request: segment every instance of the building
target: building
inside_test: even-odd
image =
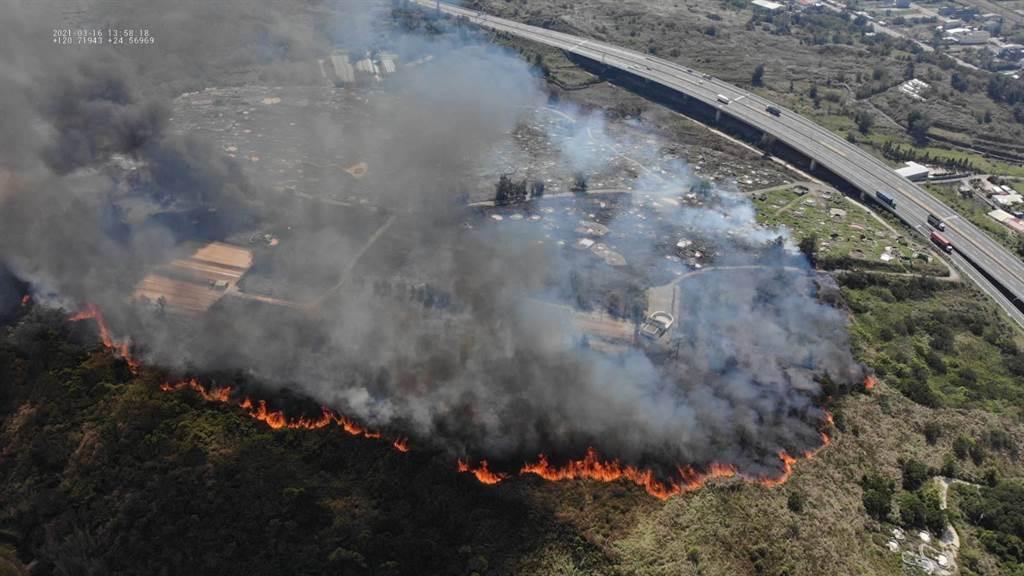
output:
[[[930,170],[928,167],[912,161],[906,163],[904,167],[898,169],[894,172],[910,181],[922,181],[927,179],[930,174]]]
[[[376,80],[379,80],[380,78],[377,66],[371,58],[368,57],[355,62],[355,71],[360,78],[368,78]]]
[[[1024,202],[1024,197],[1018,193],[1013,193],[1009,194],[993,195],[991,198],[994,202],[1005,208]]]
[[[348,54],[343,51],[333,51],[330,57],[335,85],[350,84],[355,82],[355,72],[349,60]]]
[[[379,71],[384,75],[389,75],[394,74],[397,70],[398,57],[397,54],[386,52],[382,52],[377,55]]]
[[[776,13],[781,11],[785,8],[782,4],[768,0],[752,0],[751,5],[754,11],[762,11],[770,13]]]
[[[214,241],[200,248],[189,257],[177,259],[161,267],[141,280],[135,289],[134,296],[136,300],[150,303],[167,312],[184,315],[195,315],[205,312],[230,291],[234,291],[237,284],[253,264],[253,255],[251,251],[242,247]]]
[[[964,27],[947,29],[944,38],[947,42],[965,46],[972,45],[980,45],[987,44],[992,36],[989,32],[982,30],[976,30]]]
[[[640,330],[640,332],[643,336],[652,340],[658,340],[669,331],[674,323],[674,318],[670,313],[659,311],[650,315],[644,322]]]

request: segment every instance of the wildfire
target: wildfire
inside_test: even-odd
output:
[[[189,379],[173,384],[169,383],[165,383],[160,386],[161,390],[168,392],[173,392],[185,389],[190,389],[196,392],[204,399],[209,401],[228,402],[232,392],[232,388],[227,387],[208,389],[194,379]]]
[[[484,484],[491,485],[497,484],[509,476],[503,473],[496,473],[489,470],[487,460],[481,460],[480,465],[475,468],[468,463],[460,459],[458,461],[458,468],[459,472],[467,473],[471,473],[476,477],[478,481]]]
[[[788,481],[792,475],[793,471],[793,466],[798,460],[784,451],[781,451],[778,455],[783,464],[783,470],[781,475],[774,477],[767,477],[757,480],[762,485],[769,488],[778,486]],[[814,453],[808,453],[807,456],[810,457]]]
[[[602,460],[595,448],[588,448],[582,459],[569,461],[561,466],[553,466],[542,453],[535,462],[524,464],[519,471],[519,475],[532,474],[549,481],[585,479],[609,482],[625,480],[644,488],[647,493],[662,500],[681,493],[695,491],[713,479],[737,477],[771,488],[785,483],[792,476],[796,458],[783,451],[778,454],[782,467],[781,474],[771,477],[742,475],[734,465],[722,463],[711,463],[704,471],[688,466],[677,467],[678,479],[659,480],[652,470],[622,464],[617,460]],[[247,396],[237,397],[233,387],[209,387],[194,378],[172,383],[164,383],[159,388],[167,393],[190,389],[206,401],[234,404],[246,411],[249,416],[264,423],[273,429],[321,429],[335,425],[350,435],[382,440],[382,433],[370,430],[345,416],[341,415],[326,407],[321,407],[321,414],[317,417],[288,418],[282,410],[272,410],[264,399],[254,400]],[[114,340],[105,320],[97,307],[91,304],[70,317],[70,321],[95,320],[102,343],[127,362],[134,373],[140,364],[131,355],[130,342]],[[475,466],[460,458],[457,463],[458,472],[472,474],[479,482],[489,485],[497,484],[510,477],[508,473],[492,471],[485,459]],[[804,453],[803,458],[811,458],[832,442],[824,429],[821,433],[822,445]],[[391,446],[404,454],[410,450],[407,437],[392,439]],[[825,411],[824,426],[826,431],[834,425],[831,413]],[[871,390],[876,384],[874,376],[868,376],[864,382],[865,390]],[[22,302],[27,303],[28,295]]]
[[[682,493],[698,490],[711,480],[735,477],[770,488],[783,484],[791,478],[797,458],[784,451],[779,452],[778,457],[781,463],[781,473],[776,476],[753,476],[741,474],[735,466],[727,463],[712,463],[703,471],[690,466],[677,467],[678,479],[668,480],[659,480],[652,470],[622,464],[616,460],[602,460],[596,450],[590,447],[582,459],[569,461],[563,466],[553,466],[546,455],[541,454],[535,462],[524,464],[519,471],[520,475],[533,474],[550,481],[585,479],[607,482],[625,480],[642,487],[648,494],[663,500]],[[460,459],[458,463],[458,471],[471,473],[483,484],[497,484],[510,475],[490,471],[485,460],[475,467]],[[822,445],[804,453],[803,457],[808,460],[832,442],[826,431],[821,431]],[[824,415],[824,425],[828,430],[833,424],[832,414],[826,411]]]
[[[30,304],[32,299],[30,294],[25,294],[21,299],[21,304],[22,306],[26,306]]]
[[[873,390],[877,383],[877,379],[872,375],[870,375],[865,378],[864,383],[864,389],[869,392]]]
[[[93,304],[87,304],[84,309],[72,315],[69,320],[73,322],[85,320],[93,320],[96,324],[102,342],[105,347],[112,350],[127,363],[130,369],[134,372],[138,370],[139,366],[139,362],[132,357],[130,347],[130,340],[118,341],[113,338],[106,322],[100,310]]]

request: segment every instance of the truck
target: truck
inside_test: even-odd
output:
[[[730,104],[730,100],[727,96],[720,94],[717,95],[717,100],[722,103],[725,104]]]
[[[781,116],[781,110],[773,105],[770,105],[766,107],[766,111],[771,114],[777,117]]]
[[[896,205],[895,201],[892,197],[885,193],[881,191],[876,191],[875,196],[878,201],[888,207],[892,210],[896,210]]]
[[[951,254],[953,250],[953,244],[946,238],[937,231],[933,231],[930,237],[933,243],[937,245],[948,254]]]
[[[927,218],[928,224],[940,231],[945,231],[946,227],[943,221],[933,214],[929,214]]]

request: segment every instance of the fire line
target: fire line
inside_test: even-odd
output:
[[[702,471],[688,465],[677,466],[678,479],[659,480],[652,470],[622,464],[617,460],[603,460],[595,448],[589,447],[582,459],[572,460],[561,466],[552,465],[545,454],[540,454],[535,462],[525,463],[518,472],[518,476],[531,474],[552,482],[582,479],[609,482],[624,480],[643,488],[647,493],[661,500],[700,489],[710,480],[735,477],[770,488],[778,486],[789,480],[798,459],[784,451],[780,451],[781,473],[776,476],[754,476],[743,474],[732,464],[712,463]],[[190,389],[206,401],[233,404],[241,408],[251,417],[274,429],[302,429],[313,430],[336,426],[352,436],[381,440],[383,436],[326,407],[321,407],[321,414],[317,417],[288,418],[282,410],[271,410],[265,399],[254,400],[247,396],[235,398],[235,389],[231,387],[207,387],[198,380],[192,378],[174,383],[164,383],[159,388],[167,393]],[[115,341],[100,310],[94,304],[88,304],[84,309],[70,316],[69,321],[93,320],[96,324],[103,345],[125,361],[134,374],[142,367],[132,356],[130,341]],[[491,470],[487,460],[480,460],[476,466],[460,458],[457,463],[458,472],[471,474],[480,482],[487,485],[499,484],[513,475]],[[826,431],[820,431],[822,445],[801,455],[806,459],[810,459],[832,442]],[[389,441],[392,448],[403,454],[410,450],[408,439],[400,436]],[[827,428],[832,426],[832,414],[825,410],[823,424]],[[869,392],[875,385],[875,377],[869,376],[863,384]]]

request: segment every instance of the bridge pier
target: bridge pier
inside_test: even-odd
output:
[[[715,121],[716,123],[720,122],[722,113],[720,109],[716,109],[715,116]]]
[[[813,172],[813,171],[817,169],[817,164],[816,160],[812,158],[811,160],[810,158],[810,165],[809,170]]]

